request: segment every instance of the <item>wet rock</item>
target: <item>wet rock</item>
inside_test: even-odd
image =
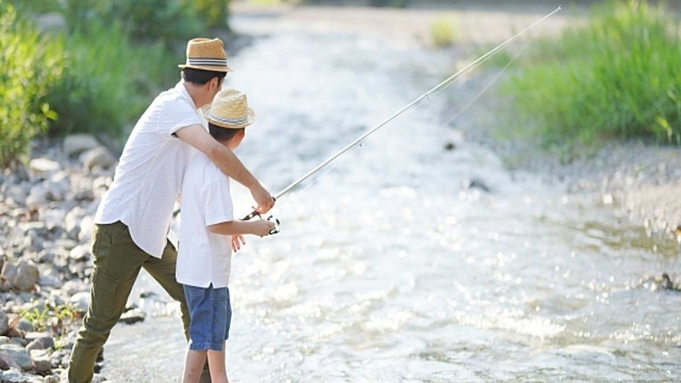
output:
[[[491,191],[489,187],[481,180],[473,178],[474,179],[465,179],[462,183],[462,187],[466,189],[478,189],[485,192],[489,192]]]
[[[87,134],[75,134],[67,136],[64,140],[63,145],[64,154],[68,157],[78,156],[82,153],[96,148],[100,146],[100,143],[96,140],[94,136]]]
[[[141,309],[137,308],[132,309],[127,311],[122,314],[119,320],[119,322],[128,324],[132,324],[144,321],[146,317],[146,315]]]

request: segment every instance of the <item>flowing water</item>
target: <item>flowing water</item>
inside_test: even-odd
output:
[[[280,234],[264,239],[249,237],[246,249],[234,256],[231,289],[234,314],[227,360],[230,378],[235,382],[668,382],[681,380],[680,293],[653,290],[642,279],[679,268],[676,248],[649,239],[641,227],[633,225],[590,196],[569,195],[559,186],[546,185],[531,175],[505,170],[501,160],[486,148],[460,138],[441,120],[453,106],[444,93],[386,126],[294,192],[281,198],[273,212],[282,222]],[[277,192],[443,79],[453,66],[448,56],[400,43],[330,31],[301,30],[278,25],[275,18],[235,18],[236,29],[261,36],[229,62],[237,71],[229,75],[226,86],[245,91],[258,116],[238,154],[271,191]],[[104,374],[115,382],[179,382],[185,348],[176,306],[157,303],[167,298],[145,274],[133,292],[156,291],[156,299],[133,299],[155,315],[138,325],[117,325],[106,348]],[[239,215],[249,213],[249,194],[240,187],[232,188]],[[475,124],[475,118],[464,113],[459,124]],[[449,89],[449,93],[466,90],[464,81]],[[468,187],[472,179],[488,187]],[[444,150],[449,141],[455,142],[454,150]]]

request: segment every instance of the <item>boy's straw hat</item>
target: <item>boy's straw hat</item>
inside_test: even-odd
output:
[[[213,39],[203,38],[194,38],[188,42],[186,52],[186,63],[177,66],[181,68],[191,68],[200,70],[222,72],[229,72],[233,71],[227,64],[226,57],[226,53],[224,49],[222,40],[217,38]]]
[[[228,89],[220,91],[215,97],[214,100],[210,106],[203,108],[203,112],[206,118],[209,122],[222,128],[235,129],[240,129],[252,124],[255,120],[256,116],[253,110],[248,107],[247,99],[246,95],[239,91],[234,89]]]

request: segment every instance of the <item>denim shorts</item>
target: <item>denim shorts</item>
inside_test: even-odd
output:
[[[183,285],[184,290],[190,316],[189,337],[189,350],[207,350],[222,351],[224,343],[228,338],[232,313],[231,308],[229,290],[227,287],[223,288],[214,289],[212,284],[207,288],[205,288]]]

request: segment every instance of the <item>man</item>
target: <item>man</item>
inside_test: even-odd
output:
[[[201,123],[198,109],[210,103],[221,88],[225,75],[232,69],[227,66],[222,40],[199,38],[188,41],[186,63],[182,66],[182,79],[174,88],[159,94],[138,121],[128,139],[117,167],[111,187],[103,197],[96,214],[92,250],[94,258],[90,304],[72,351],[68,374],[69,383],[91,383],[97,355],[123,311],[134,283],[142,266],[166,290],[173,299],[181,303],[182,318],[187,336],[189,316],[182,286],[175,279],[177,251],[167,238],[174,204],[180,194],[183,176],[193,147],[206,155],[225,174],[248,188],[257,204],[256,211],[266,213],[275,204],[272,197],[229,149],[212,138]]]

